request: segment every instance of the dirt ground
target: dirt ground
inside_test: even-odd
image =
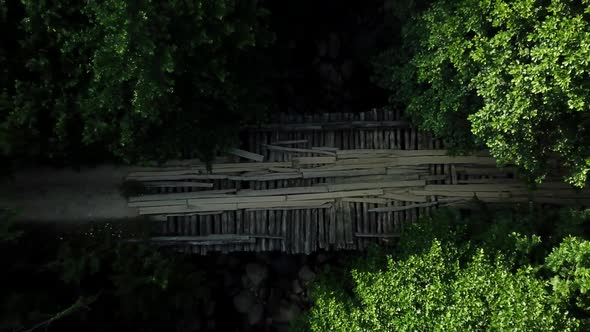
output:
[[[127,201],[120,193],[118,188],[128,173],[138,168],[109,165],[103,165],[78,171],[71,169],[36,168],[19,171],[6,178],[0,179],[0,207],[15,209],[19,210],[19,218],[27,221],[38,222],[88,222],[112,219],[132,218],[138,215],[137,209],[127,207]]]

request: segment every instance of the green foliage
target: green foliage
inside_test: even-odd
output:
[[[575,303],[581,310],[590,311],[590,242],[573,237],[567,237],[560,246],[556,247],[546,260],[546,267],[555,275],[551,280],[551,284],[556,294],[566,300],[575,299]]]
[[[197,152],[199,157],[208,160],[217,152],[235,139],[235,130],[240,122],[252,120],[263,111],[264,91],[255,87],[265,74],[259,72],[260,58],[258,51],[273,39],[262,24],[267,13],[250,0],[132,1],[117,0],[99,1],[22,1],[22,5],[11,2],[8,25],[21,37],[20,46],[9,55],[13,57],[20,55],[11,68],[3,68],[7,75],[1,82],[0,122],[3,129],[0,138],[0,149],[16,154],[26,151],[32,154],[57,159],[103,149],[126,161],[156,158],[160,160]],[[20,150],[19,142],[28,148]],[[8,136],[12,145],[6,146]]]
[[[337,272],[321,276],[311,292],[312,307],[305,317],[308,325],[299,330],[324,331],[468,331],[493,330],[550,331],[581,331],[588,327],[590,312],[588,298],[590,262],[590,242],[566,236],[570,234],[588,236],[586,228],[590,221],[588,211],[558,211],[554,213],[533,210],[532,214],[518,211],[481,211],[466,215],[454,210],[442,210],[429,218],[425,218],[406,228],[398,245],[391,251],[385,249],[371,251],[365,258]]]
[[[564,0],[542,1],[538,0],[494,1],[467,0],[455,1],[439,0],[406,26],[404,34],[406,43],[400,56],[393,56],[394,50],[386,51],[376,62],[379,83],[392,91],[392,104],[407,106],[407,112],[420,126],[446,139],[448,145],[458,151],[466,151],[485,144],[500,163],[516,163],[540,181],[544,177],[551,164],[549,160],[555,156],[568,171],[567,181],[578,186],[583,186],[587,180],[590,167],[590,117],[588,111],[590,99],[588,75],[590,71],[590,2],[586,0],[579,2]]]
[[[52,237],[54,233],[45,231],[35,235],[32,231],[24,232],[21,239],[9,243],[0,241],[1,257],[7,267],[3,276],[10,287],[5,287],[0,293],[0,330],[17,331],[40,324],[44,326],[50,323],[53,331],[85,329],[91,331],[132,330],[152,331],[167,330],[173,325],[185,319],[189,319],[204,308],[211,296],[204,270],[197,269],[188,256],[160,250],[151,246],[120,241],[127,236],[131,236],[112,224],[91,226],[83,235],[59,236],[58,242]]]
[[[547,331],[555,330],[566,331],[576,328],[576,321],[554,305],[553,295],[546,290],[544,282],[535,278],[530,268],[523,268],[513,273],[500,257],[491,262],[481,249],[471,257],[465,266],[461,266],[461,258],[457,248],[435,241],[426,253],[411,256],[404,260],[390,260],[386,271],[372,272],[351,271],[356,284],[353,299],[346,302],[339,301],[337,297],[329,293],[319,295],[310,314],[310,327],[312,331],[464,331],[498,330]]]

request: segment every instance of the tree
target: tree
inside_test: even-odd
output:
[[[557,220],[552,213],[540,215],[502,212],[474,214],[464,217],[456,211],[439,211],[430,218],[425,218],[405,229],[397,246],[390,251],[385,248],[375,248],[364,257],[343,268],[331,267],[312,288],[312,307],[300,326],[303,330],[320,331],[460,331],[503,330],[538,331],[586,331],[589,323],[588,270],[590,263],[590,242],[580,237],[563,237],[565,233],[589,235],[583,230],[590,216],[589,211],[562,211]]]
[[[65,0],[47,2],[22,0],[20,4],[9,0],[3,9],[8,12],[4,21],[20,38],[17,49],[2,52],[10,52],[10,62],[0,56],[7,79],[2,80],[0,104],[0,147],[14,156],[26,151],[32,155],[58,159],[105,150],[123,160],[163,159],[198,153],[200,158],[209,159],[236,138],[236,129],[243,121],[250,121],[263,113],[264,91],[256,84],[265,76],[260,71],[260,51],[274,38],[264,27],[265,11],[250,0],[132,1],[116,0],[84,2]]]
[[[590,62],[590,1],[551,0],[486,1],[472,0],[451,1],[439,0],[406,26],[404,34],[406,42],[401,55],[394,57],[395,50],[386,51],[377,61],[378,81],[392,92],[391,100],[395,105],[407,106],[406,111],[418,125],[444,138],[451,148],[459,152],[486,146],[500,163],[516,163],[540,181],[544,177],[555,159],[567,169],[567,181],[578,186],[585,186],[590,168],[590,115],[588,106],[590,102],[589,84]]]

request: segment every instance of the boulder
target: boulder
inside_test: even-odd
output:
[[[234,297],[233,302],[235,307],[238,312],[243,313],[247,313],[253,305],[254,306],[257,302],[257,300],[254,294],[248,290],[242,290],[241,292]]]
[[[268,275],[268,269],[267,267],[260,264],[254,263],[250,263],[246,265],[246,274],[252,285],[256,287],[259,287],[262,282],[267,279]]]
[[[298,275],[299,279],[305,284],[307,284],[315,278],[316,274],[311,269],[308,265],[305,265],[299,270]]]
[[[251,306],[247,313],[248,319],[248,323],[251,325],[255,325],[259,323],[262,320],[264,311],[263,306],[262,304],[258,303],[254,304],[256,305]]]
[[[301,311],[299,307],[295,304],[287,301],[282,301],[279,307],[274,314],[272,318],[273,322],[280,323],[287,323],[293,320],[299,315]]]
[[[297,262],[295,258],[291,255],[281,255],[271,260],[271,265],[273,270],[280,275],[293,275],[297,270]]]
[[[294,279],[292,282],[292,292],[295,294],[301,294],[304,290],[301,285],[298,279]]]

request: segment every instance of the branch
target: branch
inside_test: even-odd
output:
[[[41,328],[49,326],[52,323],[63,318],[73,314],[83,309],[90,310],[89,305],[96,301],[100,293],[96,295],[89,297],[80,297],[71,305],[65,309],[57,313],[50,318],[37,324],[31,328],[21,332],[32,332]]]

